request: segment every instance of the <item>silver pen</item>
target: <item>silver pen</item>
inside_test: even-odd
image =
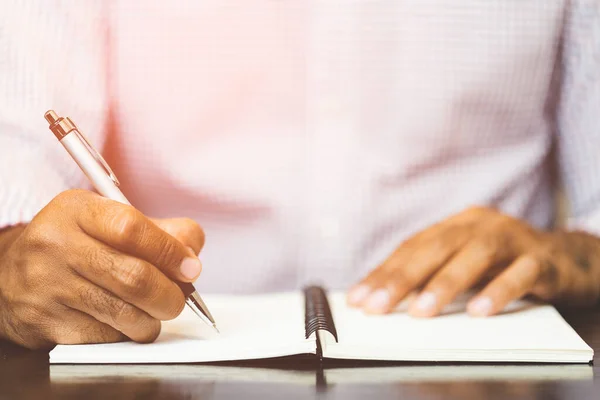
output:
[[[128,205],[131,205],[119,188],[119,182],[112,170],[101,155],[95,149],[70,118],[59,117],[53,110],[48,110],[44,116],[49,124],[49,128],[89,179],[98,192],[103,196]],[[218,332],[215,321],[203,300],[191,283],[176,282],[185,295],[187,305],[206,323],[211,326]]]

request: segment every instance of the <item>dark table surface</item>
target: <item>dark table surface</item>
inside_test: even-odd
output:
[[[391,398],[436,399],[600,399],[600,362],[591,365],[485,365],[413,364],[392,363],[380,364],[348,363],[325,364],[323,370],[314,361],[298,358],[243,364],[211,365],[49,366],[47,352],[31,352],[0,341],[0,399],[52,399],[56,398],[117,399],[161,399],[282,398],[286,399],[315,398],[356,399],[362,398],[381,399]],[[600,309],[581,311],[562,311],[563,315],[589,345],[594,348],[596,354],[600,354]]]

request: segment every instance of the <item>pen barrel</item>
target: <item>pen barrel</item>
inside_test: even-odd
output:
[[[103,196],[130,206],[129,202],[101,165],[96,160],[82,142],[73,130],[59,141],[92,183],[96,190]]]

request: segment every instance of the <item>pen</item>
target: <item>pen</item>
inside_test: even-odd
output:
[[[98,192],[105,197],[125,204],[131,205],[119,188],[119,182],[112,170],[101,155],[95,149],[70,118],[59,117],[53,110],[48,110],[44,116],[49,124],[49,128],[89,179]],[[214,328],[218,332],[215,321],[206,305],[191,283],[176,282],[185,295],[187,305],[206,323]]]

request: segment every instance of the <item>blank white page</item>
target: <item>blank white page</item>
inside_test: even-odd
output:
[[[505,362],[590,362],[593,357],[593,350],[585,343],[552,306],[521,301],[515,302],[501,315],[484,318],[469,317],[465,312],[466,296],[460,299],[449,307],[442,316],[428,319],[414,318],[406,313],[407,303],[401,304],[393,314],[378,316],[365,315],[362,311],[347,307],[344,293],[329,294],[329,299],[338,335],[339,344],[327,339],[323,355],[328,358],[386,360],[411,361],[460,361]]]
[[[304,299],[301,292],[249,296],[207,295],[203,297],[217,323],[221,335],[217,334],[186,307],[180,316],[174,320],[163,323],[161,334],[155,342],[150,344],[139,344],[131,342],[108,344],[82,345],[60,345],[50,352],[50,364],[66,364],[169,363],[204,362],[254,359],[311,353],[315,353],[316,347],[315,338],[305,339],[304,314]]]

